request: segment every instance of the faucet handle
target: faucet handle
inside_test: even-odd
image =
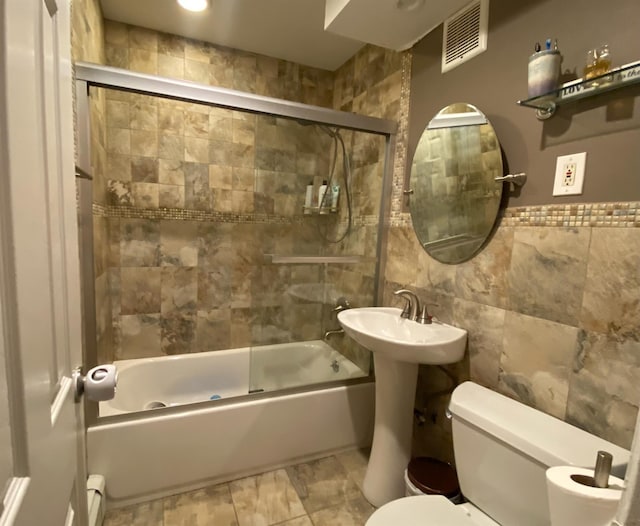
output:
[[[338,313],[344,310],[350,309],[352,307],[351,306],[348,300],[344,297],[341,297],[337,299],[336,304],[332,311],[336,313]]]
[[[425,303],[422,308],[422,310],[416,321],[421,324],[431,324],[432,322],[433,316],[428,314],[427,306],[439,306],[438,304],[432,303]]]
[[[416,321],[421,324],[431,324],[432,322],[432,316],[428,314],[427,308],[427,304],[423,305],[422,310],[419,316]]]

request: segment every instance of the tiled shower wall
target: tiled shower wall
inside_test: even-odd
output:
[[[342,230],[340,218],[301,215],[306,184],[314,181],[316,189],[328,172],[329,136],[298,122],[107,90],[108,207],[104,210],[110,223],[111,293],[115,333],[121,337],[116,343],[116,357],[120,359],[223,349],[258,344],[316,339],[321,337],[322,304],[331,298],[300,295],[301,288],[324,283],[326,269],[319,265],[272,265],[265,254],[319,255],[326,252],[318,227],[329,237]],[[364,211],[377,215],[379,195],[373,201],[369,194],[380,190],[375,167],[383,163],[384,148],[360,149],[354,160],[354,177],[362,177],[362,170],[372,165],[371,188],[353,194],[353,207],[356,217]],[[364,254],[376,242],[376,225],[355,225],[354,232],[337,250],[349,249],[351,254]],[[361,264],[360,272],[373,273],[375,258],[369,258]],[[370,282],[366,289],[357,291],[370,304],[373,289]],[[356,133],[350,135],[354,145],[371,141]],[[364,233],[356,240],[356,230]]]
[[[107,90],[108,204],[143,209],[172,208],[241,215],[273,215],[290,217],[301,214],[306,185],[310,182],[317,184],[328,170],[329,160],[326,154],[330,139],[315,129],[282,119],[203,105]]]
[[[105,38],[107,65],[139,72],[186,80],[304,103],[327,107],[332,106],[333,73],[327,71],[273,58],[214,45],[106,20],[105,25]]]
[[[300,214],[307,183],[313,180],[316,191],[323,178],[327,178],[332,140],[317,127],[304,126],[292,121],[108,90],[107,97],[107,140],[108,192],[107,207],[97,210],[110,224],[110,277],[116,357],[122,359],[320,338],[324,330],[338,327],[331,309],[339,296],[347,296],[353,305],[369,305],[373,300],[378,222],[385,150],[383,137],[353,132],[342,132],[351,161],[353,225],[344,242],[334,244],[348,226],[340,157],[335,178],[341,183],[343,204],[340,214],[316,218]],[[261,56],[252,55],[106,21],[106,53],[110,65],[228,87],[324,106],[333,104],[333,74]],[[372,47],[358,62],[361,67],[372,62],[381,80],[358,90],[358,103],[389,108],[393,91],[381,82],[397,64]],[[364,256],[358,265],[272,265],[265,262],[265,253],[291,254],[343,254]],[[330,342],[367,370],[369,355],[345,337]],[[354,70],[355,58],[342,71]],[[317,286],[322,285],[322,297],[318,299]]]
[[[334,72],[333,109],[397,121],[399,113],[403,70],[402,63],[408,59],[408,53],[400,53],[373,46],[367,45]],[[365,205],[357,210],[356,216],[360,219],[355,234],[345,247],[334,247],[329,250],[346,253],[362,253],[372,262],[375,257],[379,219],[378,214],[380,202],[372,200],[382,194],[384,199],[389,200],[388,189],[382,189],[384,167],[384,144],[382,140],[369,137],[351,137],[347,132],[347,150],[351,155],[354,193],[365,195],[368,190],[370,197],[363,200]],[[362,264],[353,266],[331,267],[327,270],[327,282],[346,296],[354,306],[363,306],[363,291],[371,290],[375,285],[375,266]],[[358,363],[370,354],[346,336],[334,338],[334,344],[338,344],[344,353]],[[338,328],[338,323],[330,310],[326,308],[324,317],[327,328]],[[403,149],[402,130],[399,130],[396,151]],[[394,173],[401,168],[393,164]]]

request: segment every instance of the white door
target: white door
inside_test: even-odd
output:
[[[0,0],[0,366],[0,492],[4,492],[0,523],[30,526],[86,525],[86,478],[83,448],[84,434],[80,404],[73,404],[72,369],[81,363],[80,289],[73,146],[72,79],[70,56],[70,23],[69,0]]]

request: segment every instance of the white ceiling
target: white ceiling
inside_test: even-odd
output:
[[[408,48],[448,16],[465,4],[469,0],[429,0],[412,11],[400,11],[395,7],[398,0],[327,0],[327,10],[325,22],[325,0],[210,0],[211,6],[203,13],[190,13],[179,7],[175,0],[100,0],[105,18],[286,60],[333,71],[357,52],[366,42],[397,50]]]

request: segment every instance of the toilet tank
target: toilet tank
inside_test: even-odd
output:
[[[594,468],[597,450],[606,450],[613,455],[613,474],[623,479],[629,456],[628,451],[546,414],[471,382],[465,382],[454,390],[449,407],[452,419],[455,460],[462,493],[467,499],[502,526],[549,526],[549,513],[546,489],[545,471],[549,467],[560,465],[571,465]]]

